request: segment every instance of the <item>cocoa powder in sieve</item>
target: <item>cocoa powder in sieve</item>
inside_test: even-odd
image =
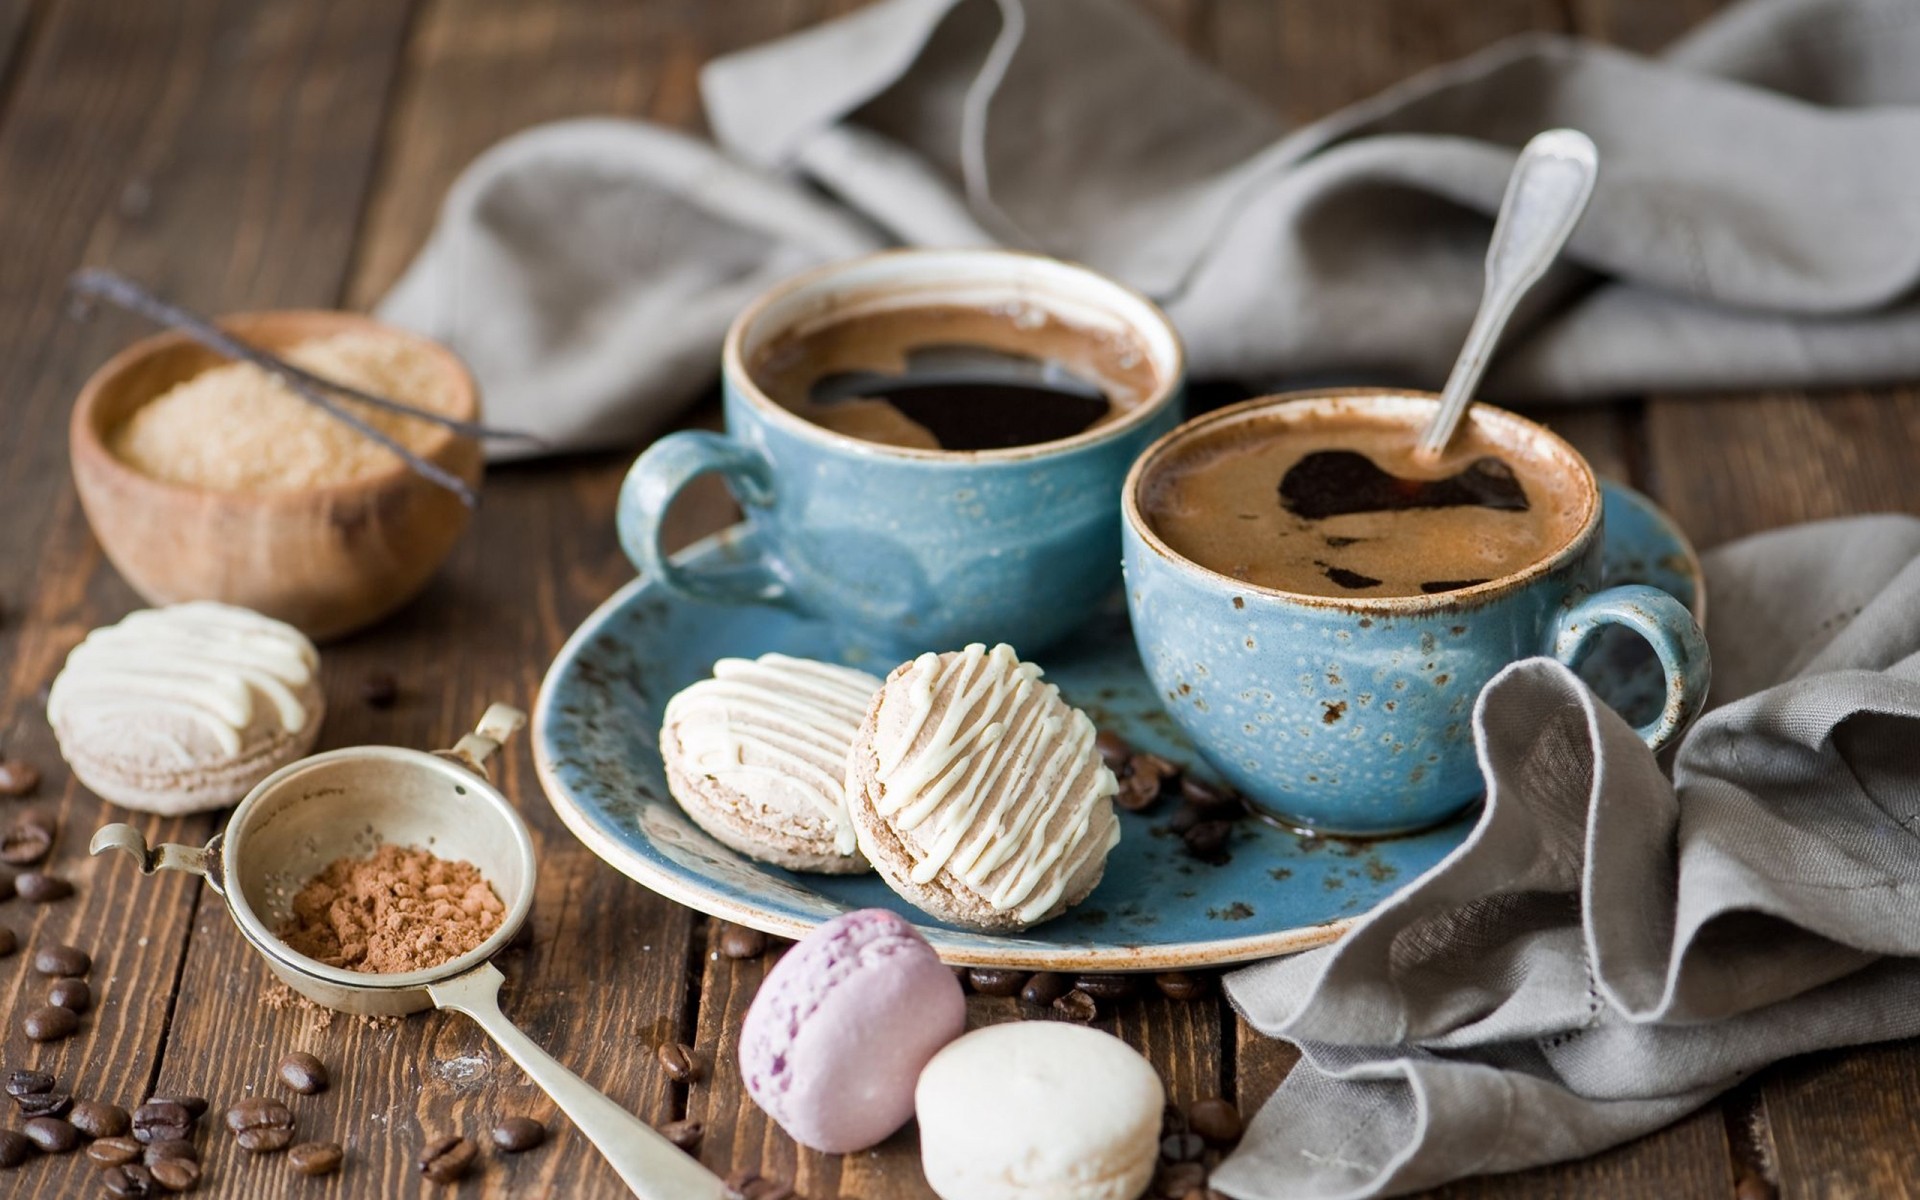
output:
[[[401,973],[435,967],[478,947],[500,926],[505,906],[477,868],[469,862],[443,860],[423,849],[383,844],[370,858],[338,858],[305,884],[292,900],[293,917],[278,933],[293,950],[329,965],[366,973]]]

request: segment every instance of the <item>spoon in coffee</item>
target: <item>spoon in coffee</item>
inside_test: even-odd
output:
[[[1574,129],[1553,129],[1534,136],[1523,149],[1510,176],[1487,252],[1483,297],[1464,345],[1447,380],[1439,409],[1422,432],[1414,452],[1416,459],[1432,462],[1441,456],[1465,415],[1500,335],[1522,296],[1538,281],[1558,255],[1586,208],[1598,174],[1598,154],[1590,137]]]

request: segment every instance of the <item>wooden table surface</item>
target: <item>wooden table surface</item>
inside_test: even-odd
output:
[[[482,1134],[501,1114],[553,1115],[552,1107],[465,1017],[424,1015],[384,1029],[261,1005],[268,978],[211,892],[184,875],[142,880],[124,859],[87,860],[91,830],[124,815],[77,787],[59,759],[44,715],[43,689],[75,641],[138,605],[92,541],[67,474],[64,420],[81,380],[140,327],[112,315],[79,325],[66,316],[62,282],[79,264],[111,265],[198,309],[370,305],[415,252],[457,170],[493,141],[540,120],[610,112],[700,130],[695,74],[706,58],[834,15],[844,0],[0,0],[0,721],[5,750],[45,770],[35,807],[62,823],[55,862],[80,888],[62,904],[0,906],[24,944],[69,940],[94,951],[98,1006],[72,1041],[32,1046],[16,1020],[42,988],[20,955],[0,963],[7,1012],[3,1062],[53,1070],[80,1095],[132,1104],[153,1091],[202,1092],[221,1105],[263,1088],[284,1052],[306,1047],[333,1066],[333,1089],[298,1104],[301,1134],[347,1144],[347,1169],[329,1182],[295,1180],[282,1156],[248,1159],[221,1133],[210,1137],[208,1194],[223,1196],[406,1196],[440,1191],[413,1173],[420,1147],[443,1133]],[[702,1160],[792,1178],[807,1197],[927,1197],[911,1134],[846,1159],[800,1152],[750,1105],[730,1064],[740,1018],[766,966],[711,954],[709,922],[619,876],[567,834],[541,797],[524,739],[506,752],[504,784],[531,823],[543,863],[530,945],[506,955],[506,1011],[558,1057],[648,1121],[703,1120]],[[326,649],[326,744],[448,745],[491,699],[530,705],[545,667],[573,626],[632,573],[612,534],[615,490],[634,449],[496,472],[474,528],[424,597],[381,627]],[[1657,496],[1703,547],[1774,525],[1859,511],[1920,509],[1920,391],[1910,387],[1814,395],[1656,396],[1545,416],[1608,472]],[[1909,1042],[1777,1065],[1670,1129],[1578,1164],[1458,1184],[1448,1197],[1730,1197],[1740,1176],[1764,1176],[1789,1197],[1894,1197],[1920,1192],[1920,1049]],[[1155,0],[1148,6],[1180,38],[1294,122],[1317,116],[1426,67],[1522,30],[1574,32],[1652,51],[1708,13],[1715,0]],[[1295,1056],[1239,1024],[1217,995],[1203,1002],[1131,1001],[1102,1023],[1148,1055],[1180,1102],[1221,1093],[1251,1112],[1276,1086]],[[558,1118],[550,1146],[514,1161],[487,1158],[462,1195],[619,1195],[618,1181],[580,1137]],[[79,1155],[0,1175],[0,1192],[37,1198],[97,1194]],[[669,1082],[652,1051],[670,1038],[694,1044],[711,1068],[690,1087]],[[726,498],[709,489],[676,513],[681,542],[732,519]],[[220,826],[218,817],[134,820],[153,838],[200,842]],[[362,680],[380,667],[398,672],[403,695],[390,712],[361,702]],[[973,998],[976,1023],[1016,1017],[1017,1002]]]

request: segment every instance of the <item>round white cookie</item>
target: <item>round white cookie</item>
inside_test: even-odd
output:
[[[670,791],[691,819],[722,843],[750,857],[798,871],[841,874],[867,871],[845,804],[846,761],[852,738],[880,681],[858,670],[779,654],[767,654],[756,660],[724,659],[715,664],[712,677],[680,691],[666,705],[660,741]]]
[[[1096,748],[1094,724],[1009,647],[974,644],[959,652],[923,655],[893,671],[866,714],[848,763],[847,801],[862,851],[897,894],[942,921],[985,932],[1019,931],[1058,915],[1093,891],[1121,834],[1111,801],[1117,782]]]
[[[104,798],[128,808],[170,816],[234,804],[271,772],[311,751],[326,709],[317,676],[318,655],[311,642],[294,627],[242,608],[210,602],[193,602],[135,612],[117,624],[93,630],[70,654],[49,692],[48,713],[63,755],[83,784]]]
[[[1140,1054],[1114,1036],[1091,1028],[1050,1021],[1020,1021],[984,1027],[947,1044],[922,1070],[915,1093],[924,1176],[941,1200],[1133,1200],[1147,1190],[1155,1171],[1165,1095],[1159,1076]]]

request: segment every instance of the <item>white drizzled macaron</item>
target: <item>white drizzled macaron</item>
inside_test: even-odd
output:
[[[845,791],[847,757],[852,738],[880,681],[858,670],[779,654],[767,654],[755,660],[723,659],[715,664],[713,676],[676,693],[666,707],[660,741],[670,791],[692,820],[720,842],[750,857],[798,871],[843,874],[867,871],[847,810]]]
[[[102,797],[125,807],[168,816],[233,805],[269,773],[311,751],[326,709],[317,675],[318,655],[311,642],[292,626],[241,608],[210,602],[194,602],[134,612],[117,624],[93,630],[70,654],[49,692],[48,713],[63,755],[81,782]]]

